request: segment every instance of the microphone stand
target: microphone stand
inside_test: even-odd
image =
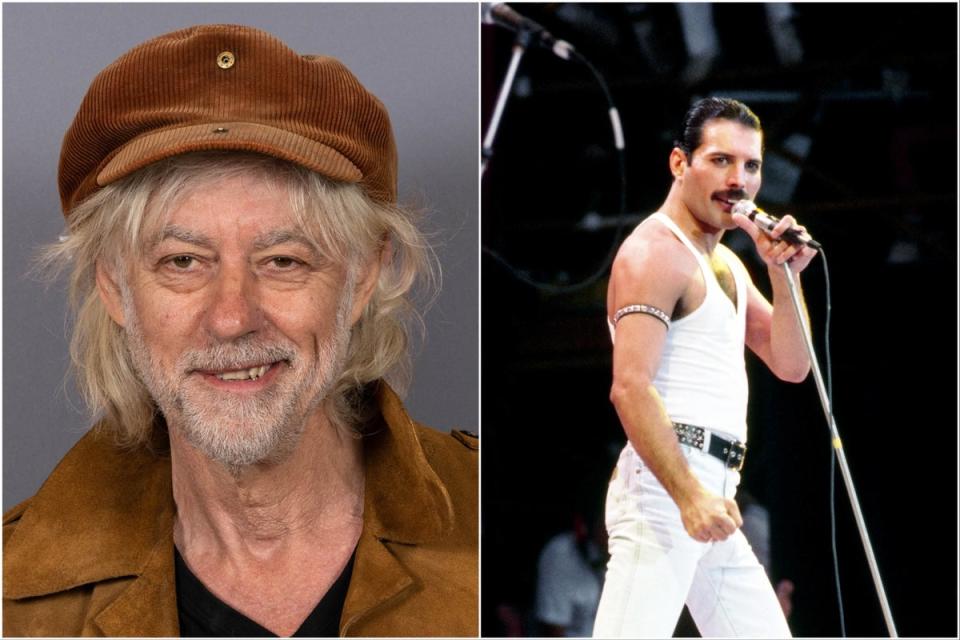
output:
[[[528,29],[522,28],[517,30],[512,51],[512,55],[506,75],[500,89],[495,107],[487,133],[482,142],[482,155],[481,180],[484,175],[489,161],[493,154],[493,145],[504,109],[521,60],[532,39],[532,32]]]
[[[877,592],[883,614],[890,637],[898,637],[891,612],[867,530],[837,427],[834,419],[827,392],[814,350],[811,334],[802,306],[790,265],[785,262],[783,266],[792,300],[803,334],[817,388],[828,423],[833,446],[852,507],[854,516],[865,551],[869,567]]]

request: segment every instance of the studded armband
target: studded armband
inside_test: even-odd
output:
[[[616,312],[612,323],[616,325],[623,316],[635,313],[641,313],[653,316],[663,322],[669,331],[670,325],[670,317],[662,310],[654,306],[643,304],[636,304],[623,307]]]

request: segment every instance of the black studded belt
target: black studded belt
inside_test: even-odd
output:
[[[747,446],[742,442],[725,438],[714,432],[710,432],[709,444],[704,448],[706,437],[706,429],[700,427],[678,423],[673,423],[673,427],[680,443],[699,449],[710,455],[723,461],[727,467],[740,471],[743,467]]]

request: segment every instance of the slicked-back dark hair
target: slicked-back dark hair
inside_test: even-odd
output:
[[[711,97],[700,100],[693,104],[684,117],[681,127],[679,139],[674,142],[674,146],[683,151],[687,159],[687,163],[690,164],[694,150],[700,146],[702,142],[703,129],[706,123],[715,119],[724,119],[740,123],[761,133],[763,132],[759,118],[748,106],[739,101],[728,98]]]

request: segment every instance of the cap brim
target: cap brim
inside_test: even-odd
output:
[[[121,147],[97,174],[97,185],[102,187],[158,161],[185,153],[200,151],[227,150],[256,152],[276,157],[301,165],[334,181],[357,183],[363,178],[362,173],[352,161],[331,147],[292,132],[260,124],[243,122],[217,122],[195,125],[174,127],[151,132],[137,137]]]

